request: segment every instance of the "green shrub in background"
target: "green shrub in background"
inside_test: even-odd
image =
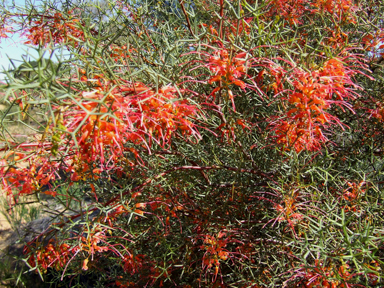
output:
[[[21,28],[26,43],[35,47],[39,56],[28,77],[9,76],[5,86],[7,102],[20,106],[21,119],[35,106],[41,118],[28,125],[35,132],[22,141],[12,136],[5,120],[1,124],[5,155],[1,161],[2,186],[10,206],[18,207],[18,196],[33,195],[40,201],[44,195],[52,196],[63,209],[51,212],[55,217],[49,229],[25,245],[24,252],[28,273],[36,273],[54,287],[236,287],[381,287],[383,283],[384,254],[383,237],[383,83],[381,63],[384,7],[380,1],[367,0],[233,1],[215,0],[107,1],[100,3],[57,1],[17,7],[6,4],[0,20],[2,38]]]

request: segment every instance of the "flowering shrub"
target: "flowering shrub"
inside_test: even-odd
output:
[[[38,273],[42,278],[63,286],[122,287],[373,287],[382,285],[384,264],[383,229],[383,116],[382,73],[380,63],[384,8],[378,1],[314,1],[212,1],[110,1],[100,5],[66,3],[48,10],[38,7],[8,7],[0,23],[0,37],[6,37],[22,26],[23,41],[34,46],[41,55],[68,53],[72,57],[58,60],[58,65],[44,65],[42,55],[32,77],[14,77],[9,74],[5,87],[7,104],[18,108],[19,121],[29,126],[30,133],[21,137],[9,130],[9,112],[5,113],[0,123],[4,155],[0,163],[1,186],[11,208],[19,205],[22,197],[44,202],[47,196],[61,208],[52,212],[52,224],[48,229],[24,245],[24,259],[29,273]],[[32,116],[37,109],[42,121]],[[369,69],[375,65],[375,74]]]

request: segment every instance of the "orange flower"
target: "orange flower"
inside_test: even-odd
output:
[[[88,266],[87,265],[89,261],[87,257],[86,259],[84,259],[82,266],[82,270],[86,270],[84,271],[88,270]]]

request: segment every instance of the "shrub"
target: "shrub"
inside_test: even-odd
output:
[[[62,211],[54,211],[54,222],[49,229],[24,246],[25,260],[31,274],[35,272],[55,285],[100,287],[375,287],[383,284],[384,253],[382,171],[383,164],[382,129],[383,113],[381,60],[383,44],[383,7],[380,2],[371,0],[231,1],[218,0],[120,1],[109,0],[101,3],[44,3],[40,6],[8,7],[1,17],[2,38],[21,28],[26,43],[34,46],[39,56],[28,78],[15,79],[10,74],[5,87],[8,102],[19,105],[21,115],[28,114],[31,107],[37,106],[45,120],[29,125],[36,133],[22,143],[9,133],[5,121],[1,122],[5,155],[1,161],[2,186],[10,205],[18,206],[19,196],[32,195],[39,200],[46,193],[63,205]],[[47,57],[58,64],[45,65]]]

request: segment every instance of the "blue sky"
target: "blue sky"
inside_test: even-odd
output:
[[[14,34],[9,38],[5,39],[1,39],[0,46],[0,81],[5,79],[5,74],[1,73],[5,70],[13,69],[13,65],[12,65],[10,60],[12,60],[16,67],[17,67],[24,62],[23,59],[26,59],[26,61],[32,61],[38,59],[38,54],[36,50],[33,46],[25,45],[23,44],[26,40],[18,34]],[[49,51],[45,52],[44,58],[50,58],[55,62],[57,61],[57,57],[61,58],[59,50],[56,50],[52,59]],[[67,55],[63,55],[65,59]],[[68,54],[67,52],[63,54]]]
[[[25,45],[23,45],[23,41],[18,34],[14,34],[11,38],[5,39],[1,39],[0,48],[0,71],[7,70],[13,67],[10,62],[9,58],[13,60],[16,66],[20,65],[23,57],[31,58],[33,60],[31,56],[26,56],[29,54],[37,58],[37,52]],[[1,75],[0,78],[4,78]]]
[[[32,56],[37,57],[37,52],[32,48],[27,47],[29,46],[24,45],[25,39],[18,34],[12,34],[10,38],[4,39],[0,39],[0,72],[13,68],[9,59],[9,58],[13,60],[17,68],[22,62],[23,57],[27,57],[26,59],[34,60]],[[15,4],[19,6],[25,6],[26,0],[16,0]],[[32,0],[27,0],[28,3],[37,3],[40,1]],[[4,79],[5,74],[0,74],[0,80]],[[8,4],[12,3],[12,1],[8,0]]]
[[[13,67],[10,62],[8,58],[13,59],[16,66],[20,65],[23,55],[30,53],[35,56],[37,55],[33,50],[28,48],[27,46],[22,44],[25,40],[21,39],[19,34],[13,34],[10,38],[4,39],[0,39],[0,71],[7,70]],[[25,0],[16,0],[15,3],[16,5],[25,6]],[[4,79],[4,74],[0,74],[0,79]],[[9,5],[12,1],[7,1]]]

